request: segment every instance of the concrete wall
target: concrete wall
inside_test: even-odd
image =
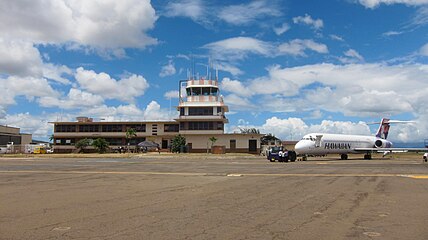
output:
[[[19,135],[20,131],[20,128],[11,127],[5,126],[0,126],[0,133],[4,133],[8,134]]]
[[[192,147],[191,152],[207,152],[207,148],[210,149],[212,144],[209,138],[214,137],[218,138],[214,145],[219,146],[226,146],[226,152],[234,152],[249,153],[249,140],[252,139],[257,140],[257,154],[260,150],[260,137],[263,135],[257,134],[222,134],[220,135],[183,135],[186,139],[186,143],[191,143]],[[236,149],[231,149],[230,140],[236,140]]]

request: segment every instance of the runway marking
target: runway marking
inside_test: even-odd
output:
[[[310,173],[203,173],[181,172],[151,172],[111,171],[59,171],[51,170],[53,171],[43,170],[12,170],[10,171],[0,171],[0,173],[23,173],[46,174],[101,174],[124,175],[162,175],[185,176],[222,176],[226,177],[235,176],[262,177],[403,177],[417,179],[428,179],[428,175],[397,174],[384,174],[380,173],[356,174],[345,174],[328,173],[324,174]]]

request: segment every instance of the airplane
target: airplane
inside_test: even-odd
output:
[[[364,159],[372,159],[371,153],[378,152],[384,153],[384,157],[387,153],[398,152],[428,152],[428,148],[393,148],[393,143],[387,140],[388,135],[391,123],[409,123],[410,121],[391,120],[386,118],[383,118],[380,123],[379,128],[375,136],[353,135],[318,133],[311,133],[304,136],[295,146],[295,151],[297,155],[302,157],[303,160],[307,160],[307,156],[324,156],[328,154],[340,154],[342,160],[348,159],[348,154],[353,153],[359,153],[364,154]]]

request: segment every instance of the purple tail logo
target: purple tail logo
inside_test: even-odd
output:
[[[383,118],[380,125],[378,130],[376,134],[376,137],[384,139],[387,139],[388,134],[390,126],[389,121],[390,119]]]

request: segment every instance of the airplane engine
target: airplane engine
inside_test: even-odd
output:
[[[377,148],[390,148],[392,147],[392,143],[389,141],[383,139],[379,139],[375,141],[374,146]]]

